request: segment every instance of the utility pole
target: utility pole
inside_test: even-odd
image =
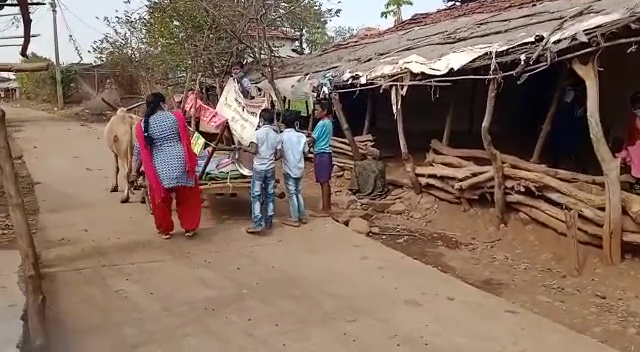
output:
[[[63,109],[64,105],[64,100],[63,93],[61,72],[59,50],[58,36],[57,19],[57,5],[56,0],[51,0],[50,5],[53,17],[53,29],[54,39],[55,61],[56,78],[57,94],[57,104],[59,110]]]

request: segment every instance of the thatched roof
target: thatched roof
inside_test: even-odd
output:
[[[463,68],[488,64],[495,60],[520,60],[521,56],[529,57],[540,45],[541,40],[547,35],[552,34],[550,45],[545,51],[557,52],[577,44],[584,45],[584,41],[602,30],[606,31],[628,24],[640,16],[640,0],[559,0],[555,1],[535,0],[482,0],[474,3],[449,8],[426,14],[418,14],[373,38],[355,39],[338,44],[321,52],[288,60],[278,74],[281,78],[333,72],[339,76],[347,72],[360,73],[369,80],[391,76],[406,71],[433,76],[443,75]]]

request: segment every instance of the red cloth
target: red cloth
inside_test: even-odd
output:
[[[158,176],[153,162],[151,150],[144,139],[144,132],[142,126],[142,120],[136,124],[136,136],[140,149],[140,156],[149,187],[149,193],[152,204],[159,203],[164,196],[170,195],[169,190],[165,189],[161,183]],[[181,142],[185,153],[186,171],[189,177],[193,179],[197,183],[196,174],[197,156],[191,148],[190,137],[185,117],[180,111],[174,111],[173,114],[177,119]]]
[[[201,198],[199,186],[192,187],[177,187],[172,190],[175,192],[177,215],[181,226],[187,232],[197,230],[200,224],[201,216]],[[174,229],[174,224],[172,218],[172,204],[173,200],[171,194],[166,194],[161,197],[160,201],[152,204],[153,215],[156,228],[160,234],[170,234]]]
[[[627,134],[627,138],[624,146],[621,152],[616,155],[621,158],[623,162],[630,166],[631,170],[631,174],[635,179],[640,179],[640,128],[638,128],[636,121],[637,117],[634,114],[632,121],[628,128]]]
[[[629,125],[627,133],[627,137],[625,143],[625,148],[632,145],[636,144],[637,141],[640,140],[640,127],[639,129],[635,120],[639,118],[634,114],[631,118],[631,122]]]

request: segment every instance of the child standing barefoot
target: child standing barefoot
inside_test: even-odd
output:
[[[309,149],[305,135],[296,129],[296,123],[299,117],[299,113],[294,111],[286,111],[283,116],[283,121],[285,128],[280,137],[283,154],[283,169],[285,185],[288,193],[290,212],[290,218],[284,222],[285,226],[298,227],[302,224],[306,223],[304,202],[301,191],[301,184],[304,171],[304,156],[308,153]]]
[[[331,102],[326,100],[316,102],[315,110],[316,118],[320,120],[313,130],[311,141],[313,147],[314,159],[314,170],[317,184],[320,184],[322,197],[322,208],[320,213],[312,215],[319,217],[327,217],[331,216],[331,188],[330,184],[332,173],[333,164],[332,157],[332,152],[330,144],[333,136],[333,123]]]

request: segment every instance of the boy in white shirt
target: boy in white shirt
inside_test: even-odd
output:
[[[305,164],[304,157],[309,151],[306,135],[300,132],[296,128],[296,124],[300,116],[300,112],[289,110],[284,112],[282,120],[285,126],[284,130],[280,135],[280,144],[282,148],[283,158],[283,169],[285,185],[288,194],[290,210],[290,218],[284,222],[285,225],[293,227],[300,227],[300,225],[306,223],[305,210],[301,189],[302,178],[304,174],[304,168]]]

